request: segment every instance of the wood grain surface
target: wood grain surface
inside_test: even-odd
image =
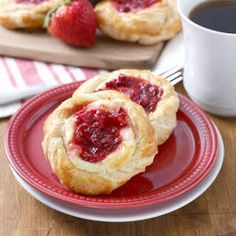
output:
[[[53,38],[43,31],[41,32],[30,32],[8,30],[0,26],[0,54],[3,55],[18,57],[56,63],[64,64],[97,68],[102,69],[138,68],[150,68],[156,61],[163,47],[163,43],[159,43],[151,46],[143,46],[143,45],[120,42],[98,34],[96,43],[94,47],[89,49],[84,49],[76,47],[70,46],[58,40]]]
[[[103,236],[107,235],[112,236],[122,235],[135,236],[141,236],[158,235],[163,236],[167,235],[174,236],[212,236],[232,236],[236,235],[236,147],[235,143],[236,137],[236,118],[224,118],[212,116],[211,117],[220,130],[224,140],[225,148],[225,160],[221,172],[211,187],[201,196],[196,200],[188,205],[174,212],[167,215],[152,219],[138,222],[124,223],[106,223],[94,222],[77,218],[71,217],[53,210],[39,202],[29,195],[17,182],[10,171],[3,147],[3,137],[7,124],[7,120],[0,120],[0,169],[0,235],[11,236],[22,236],[26,235],[35,236],[42,235],[69,236],[73,235],[82,236]],[[184,94],[186,93],[180,84],[176,90]]]

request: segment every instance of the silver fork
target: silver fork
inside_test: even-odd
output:
[[[176,67],[171,68],[166,71],[159,74],[161,76],[167,79],[173,86],[182,81],[183,79],[183,68],[178,66],[174,66]]]
[[[0,89],[0,106],[5,106],[5,105],[14,103],[26,98],[28,98],[35,95],[39,93],[47,90],[56,86],[57,85],[39,85],[41,86],[36,86],[19,89],[12,89],[7,91],[3,90]],[[183,69],[177,66],[159,74],[160,75],[164,77],[173,85],[177,84],[178,83],[182,80],[182,75]]]

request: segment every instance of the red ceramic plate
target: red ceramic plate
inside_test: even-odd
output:
[[[136,207],[141,207],[162,202],[174,198],[196,186],[207,174],[212,167],[216,158],[217,150],[217,140],[215,130],[210,121],[200,109],[184,96],[179,95],[181,101],[179,110],[177,114],[178,122],[177,126],[173,133],[166,143],[159,148],[159,152],[153,164],[147,168],[145,173],[140,174],[134,177],[123,186],[116,190],[108,196],[99,196],[91,197],[78,194],[70,190],[63,186],[52,172],[48,162],[45,159],[42,151],[41,144],[43,137],[42,127],[45,120],[50,112],[61,102],[70,96],[74,90],[78,87],[79,83],[72,83],[51,90],[33,98],[26,102],[10,121],[8,129],[5,136],[5,147],[9,161],[11,165],[20,177],[33,187],[42,192],[57,199],[74,204],[93,208],[114,209],[118,209]]]

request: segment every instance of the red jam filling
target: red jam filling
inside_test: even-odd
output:
[[[15,3],[20,4],[32,4],[36,5],[40,4],[45,1],[48,1],[46,0],[15,0]]]
[[[157,86],[152,84],[145,80],[138,78],[127,76],[123,74],[122,74],[117,77],[119,78],[114,80],[107,83],[106,84],[106,89],[110,89],[118,91],[123,93],[129,96],[129,98],[135,102],[143,107],[148,114],[154,111],[163,94],[163,89]]]
[[[120,133],[122,129],[128,125],[127,120],[127,114],[121,107],[114,111],[110,111],[101,109],[93,109],[89,110],[85,107],[78,112],[74,114],[76,128],[71,145],[76,147],[79,153],[78,153],[83,160],[94,163],[98,162],[106,158],[108,154],[112,153],[122,142],[122,137]]]
[[[117,0],[113,1],[113,4],[118,11],[121,12],[127,13],[133,11],[141,10],[149,7],[158,2],[160,2],[160,0]]]

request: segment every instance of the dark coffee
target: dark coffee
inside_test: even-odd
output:
[[[212,30],[229,33],[236,33],[236,0],[214,0],[210,1],[207,1],[203,3],[200,4],[192,10],[189,16],[190,19],[197,24]]]

